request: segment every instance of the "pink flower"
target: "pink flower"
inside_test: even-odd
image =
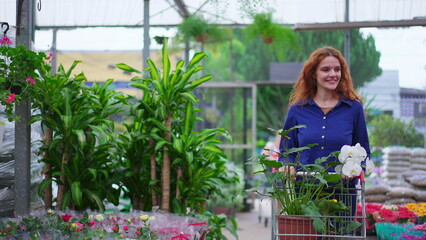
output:
[[[15,99],[15,94],[13,93],[12,92],[6,100],[6,103],[12,103]]]
[[[117,226],[113,226],[111,229],[115,232],[118,232],[119,228]]]
[[[123,226],[123,230],[125,231],[129,230],[129,226],[125,225],[127,226]]]
[[[31,77],[29,77],[25,80],[28,82],[32,85],[36,85],[35,80]]]
[[[47,60],[50,61],[53,57],[54,56],[53,53],[49,53],[48,57],[47,55]]]
[[[89,222],[89,226],[91,227],[95,224],[95,220],[94,222],[93,220]]]
[[[0,41],[1,44],[11,44],[12,42],[8,37],[4,36]]]
[[[71,218],[73,216],[66,214],[62,215],[61,214],[61,218],[62,218],[64,222],[68,222]]]
[[[75,222],[75,224],[77,227],[81,227],[80,228],[84,226],[83,224],[79,222]]]

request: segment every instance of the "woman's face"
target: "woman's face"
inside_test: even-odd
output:
[[[340,81],[341,77],[341,66],[339,61],[336,57],[332,56],[328,56],[322,60],[319,64],[315,73],[315,77],[317,84],[317,91],[319,90],[332,91],[336,89]]]

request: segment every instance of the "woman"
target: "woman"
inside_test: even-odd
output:
[[[332,47],[326,46],[315,50],[306,62],[290,96],[290,106],[283,129],[286,130],[298,125],[305,125],[307,128],[299,128],[293,131],[288,134],[289,140],[282,139],[280,143],[280,153],[286,149],[306,146],[309,144],[318,144],[304,151],[297,157],[300,164],[313,164],[317,158],[328,156],[329,154],[340,150],[343,145],[349,145],[354,146],[357,142],[366,149],[368,156],[370,152],[367,130],[364,113],[361,99],[354,88],[347,64],[341,53]],[[284,159],[280,155],[280,161],[287,162],[295,162],[296,155],[290,155],[288,159]],[[330,162],[336,159],[329,159]]]
[[[280,154],[280,161],[287,162],[297,162],[301,164],[313,164],[317,158],[329,156],[332,152],[340,151],[343,145],[353,146],[358,143],[366,149],[368,157],[370,153],[369,143],[364,113],[361,99],[354,88],[347,64],[341,53],[332,47],[326,46],[315,50],[306,62],[290,96],[290,106],[283,129],[287,130],[297,125],[305,125],[307,128],[298,128],[287,135],[289,139],[282,138],[280,145],[280,152],[290,148],[304,147],[310,144],[318,144],[302,152],[298,156],[294,154],[284,160]],[[351,211],[339,214],[343,216],[354,216],[356,209],[356,193],[355,189],[356,182],[353,178],[349,179],[343,183],[349,191],[343,192],[339,190],[329,190],[334,194],[329,198],[336,199],[350,207]],[[328,159],[328,161],[336,161],[336,159]],[[335,225],[341,227],[340,222]]]

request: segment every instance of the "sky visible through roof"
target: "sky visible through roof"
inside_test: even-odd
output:
[[[343,21],[344,15],[344,0],[209,0],[183,0],[191,13],[198,11],[212,22],[225,23],[251,23],[246,13],[242,15],[241,10],[249,10],[264,11],[271,8],[275,9],[273,17],[277,22],[287,24],[302,23]],[[144,24],[140,17],[143,12],[143,1],[139,0],[36,0],[42,3],[42,11],[36,11],[36,21],[38,26],[77,25],[119,25]],[[382,54],[380,65],[384,70],[399,70],[400,87],[426,89],[426,27],[412,27],[410,28],[395,28],[387,29],[365,28],[361,32],[374,35],[376,42],[376,46]],[[90,28],[62,31],[58,32],[58,50],[143,50],[143,30],[128,28]],[[350,21],[395,20],[426,16],[426,0],[350,0]],[[178,24],[181,20],[176,10],[173,0],[150,0],[150,24]],[[13,25],[16,17],[16,0],[0,0],[0,21],[7,21]],[[35,36],[35,47],[39,50],[46,50],[50,48],[52,40],[52,31],[38,30]],[[171,36],[175,35],[175,28],[152,28],[150,34],[150,38],[158,35]],[[159,48],[155,41],[151,41],[151,48]]]

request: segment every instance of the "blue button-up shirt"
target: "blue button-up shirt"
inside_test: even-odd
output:
[[[324,157],[336,151],[340,151],[343,145],[349,145],[353,146],[358,143],[367,150],[368,157],[370,154],[370,150],[364,112],[362,105],[359,101],[353,100],[348,100],[340,99],[337,105],[325,114],[319,106],[312,100],[303,105],[293,105],[289,108],[283,129],[286,130],[297,125],[305,125],[306,128],[295,129],[286,136],[291,138],[287,141],[282,138],[280,145],[280,152],[283,152],[285,148],[303,147],[309,144],[318,144],[301,153],[299,161],[302,164],[313,164],[317,158]],[[296,155],[290,155],[289,162],[294,162]],[[280,156],[280,161],[287,161]],[[331,159],[328,161],[334,161],[337,159]]]

